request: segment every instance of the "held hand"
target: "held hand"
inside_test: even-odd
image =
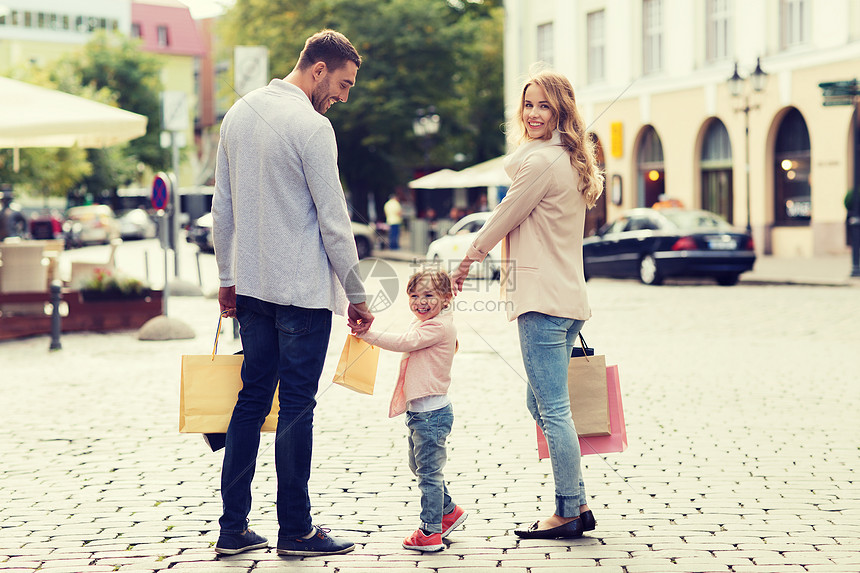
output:
[[[453,291],[455,296],[462,291],[465,280],[467,278],[472,261],[467,259],[463,259],[458,268],[451,275]]]
[[[366,303],[353,304],[351,302],[348,308],[348,324],[353,334],[362,334],[368,331],[374,319],[373,315],[369,310]]]
[[[235,286],[228,287],[219,287],[218,299],[221,311],[224,316],[234,318],[236,317],[236,297]]]

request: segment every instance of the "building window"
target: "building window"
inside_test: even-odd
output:
[[[131,37],[137,39],[141,38],[141,25],[138,23],[134,23],[132,24],[131,33]]]
[[[775,187],[774,191],[775,223],[779,225],[809,225],[811,217],[810,154],[810,144],[809,135],[805,120],[797,109],[793,108],[784,117],[778,130],[774,156],[774,179]]]
[[[553,23],[538,25],[537,32],[537,60],[552,65],[554,60],[553,37]]]
[[[779,11],[780,9],[780,45],[782,49],[786,49],[803,44],[807,41],[808,30],[807,7],[807,0],[780,0]]]
[[[733,199],[732,156],[730,139],[725,125],[719,120],[714,119],[709,126],[705,134],[701,155],[701,174],[702,178],[701,203],[701,208],[722,216],[731,223],[733,222]]]
[[[23,14],[23,26],[26,27],[33,27],[33,15],[30,11],[25,11]]]
[[[706,11],[706,59],[710,62],[725,60],[729,55],[729,47],[731,43],[731,12],[729,0],[707,0]]]
[[[648,74],[661,70],[663,63],[662,59],[663,53],[662,18],[662,0],[643,0],[643,73]]]
[[[587,68],[588,82],[592,83],[601,81],[605,79],[605,11],[601,10],[587,14],[587,51],[588,55]]]
[[[157,27],[157,43],[159,47],[166,47],[169,45],[168,32],[167,26],[161,25]]]

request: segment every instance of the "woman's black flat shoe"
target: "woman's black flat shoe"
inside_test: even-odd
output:
[[[596,525],[596,521],[593,514],[591,510],[586,511],[581,513],[580,517],[582,524],[583,531],[591,531],[595,529]]]
[[[528,529],[522,530],[515,530],[515,534],[521,538],[528,539],[569,539],[582,537],[583,533],[583,519],[575,519],[567,523],[557,527],[538,531],[539,521],[534,522]]]

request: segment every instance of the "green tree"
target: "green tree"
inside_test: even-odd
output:
[[[139,41],[128,38],[118,33],[110,34],[99,31],[84,47],[81,53],[69,54],[61,64],[71,66],[82,85],[98,90],[107,88],[115,97],[115,103],[123,109],[147,116],[148,120],[146,135],[128,143],[128,153],[155,171],[166,169],[170,164],[170,152],[160,147],[161,119],[161,109],[160,96],[162,89],[160,78],[161,64],[156,57],[141,50]]]
[[[364,59],[347,106],[334,106],[328,114],[338,133],[340,171],[354,207],[365,217],[369,192],[379,201],[384,201],[392,191],[412,178],[415,168],[425,166],[423,143],[411,130],[418,110],[434,107],[441,120],[440,131],[431,143],[430,162],[434,167],[453,165],[455,154],[463,154],[473,163],[502,154],[504,148],[502,91],[502,9],[499,2],[473,2],[434,0],[238,0],[222,22],[224,40],[231,45],[264,45],[269,47],[272,76],[283,77],[293,68],[306,37],[323,28],[334,28],[348,36]]]

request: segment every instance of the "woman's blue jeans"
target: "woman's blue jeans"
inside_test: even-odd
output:
[[[295,538],[307,534],[312,528],[308,487],[311,463],[313,414],[319,379],[322,371],[331,330],[332,314],[330,310],[280,305],[241,295],[237,297],[237,310],[244,356],[241,374],[243,385],[228,428],[221,482],[223,514],[219,521],[222,533],[240,533],[245,530],[251,506],[251,487],[260,441],[260,429],[270,410],[276,386],[279,380],[279,415],[275,445],[275,458],[277,478],[277,512],[280,529],[278,537]]]
[[[450,496],[443,475],[443,470],[447,460],[446,440],[451,431],[453,422],[453,410],[450,404],[442,408],[426,412],[406,412],[406,421],[409,432],[408,436],[409,456],[408,460],[411,471],[417,476],[421,497],[420,527],[428,532],[442,533],[442,516],[453,511],[455,505]]]
[[[585,321],[551,316],[537,312],[529,312],[518,316],[518,327],[522,354],[528,381],[526,400],[528,409],[544,433],[548,444],[555,485],[556,514],[561,517],[577,517],[580,513],[579,506],[587,504],[581,470],[581,452],[571,413],[567,376],[568,365],[576,338]]]

